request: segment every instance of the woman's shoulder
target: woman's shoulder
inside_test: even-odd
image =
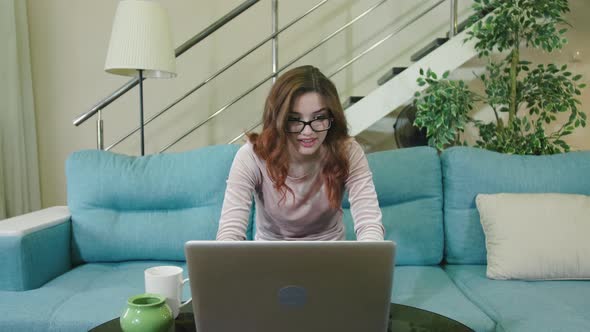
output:
[[[244,144],[239,148],[239,151],[242,151],[242,153],[250,153],[254,154],[254,150],[252,142],[248,139],[246,139]]]
[[[364,155],[364,151],[362,147],[356,140],[354,137],[348,137],[344,142],[345,146],[346,145],[349,157],[352,158],[359,155]]]
[[[357,142],[355,138],[351,136],[346,139],[345,138],[345,143],[348,144],[351,149],[353,149],[360,148],[362,151],[362,149],[361,145]]]
[[[239,149],[236,155],[236,158],[249,163],[254,164],[259,167],[260,167],[265,163],[261,159],[256,153],[254,149],[253,143],[248,140],[246,140],[246,141]]]
[[[242,160],[247,160],[254,161],[256,158],[256,154],[254,150],[253,145],[248,141],[242,145],[238,150],[236,154],[235,159]]]

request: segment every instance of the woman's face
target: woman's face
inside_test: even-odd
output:
[[[315,92],[307,92],[296,98],[292,109],[287,116],[287,133],[289,149],[291,156],[297,158],[305,158],[319,155],[319,150],[327,135],[327,131],[331,124],[330,112],[326,107],[322,96]],[[306,121],[306,124],[299,121]],[[311,124],[307,122],[313,121]]]

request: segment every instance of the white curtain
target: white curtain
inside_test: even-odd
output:
[[[0,219],[18,215],[36,210],[41,208],[36,130],[32,84],[27,18],[26,1],[20,0],[0,0],[0,42],[5,47],[0,47]]]

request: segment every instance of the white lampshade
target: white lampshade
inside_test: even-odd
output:
[[[143,76],[147,78],[170,78],[176,76],[176,67],[174,50],[168,15],[165,9],[158,2],[143,0],[124,0],[119,3],[115,16],[105,66],[105,71],[118,75],[131,76],[136,76],[139,69],[143,70]]]

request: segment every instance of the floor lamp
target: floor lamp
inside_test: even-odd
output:
[[[167,11],[158,2],[145,0],[122,0],[118,5],[114,20],[105,65],[105,71],[114,74],[128,76],[137,76],[139,80],[140,116],[141,156],[145,155],[144,134],[143,89],[143,79],[148,78],[171,78],[176,76],[175,54]]]

